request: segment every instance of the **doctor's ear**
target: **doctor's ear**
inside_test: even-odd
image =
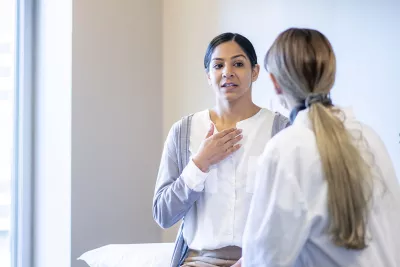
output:
[[[282,94],[282,90],[274,75],[271,72],[270,74],[270,78],[274,86],[275,91],[277,95],[281,95]]]

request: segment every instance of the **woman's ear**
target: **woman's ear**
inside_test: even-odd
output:
[[[272,82],[274,86],[275,91],[277,95],[281,95],[282,93],[282,88],[281,90],[280,86],[275,77],[272,73],[270,73],[270,77]]]
[[[211,77],[210,76],[209,71],[206,70],[206,74],[208,83],[210,86],[212,85],[211,81]]]
[[[260,67],[257,63],[252,69],[252,82],[255,82],[258,78],[259,75]]]

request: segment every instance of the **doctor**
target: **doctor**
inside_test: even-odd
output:
[[[335,56],[331,45],[325,36],[316,30],[291,28],[281,33],[275,41],[265,57],[265,65],[273,82],[277,94],[281,96],[292,110],[291,114],[292,126],[284,130],[267,143],[265,150],[260,159],[256,185],[244,234],[242,266],[247,267],[299,267],[312,266],[335,267],[344,266],[371,267],[400,267],[400,189],[391,160],[384,145],[378,135],[371,128],[357,120],[350,109],[342,109],[334,105],[330,96],[335,79],[336,67]]]

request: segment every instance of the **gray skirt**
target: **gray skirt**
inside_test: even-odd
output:
[[[180,267],[229,267],[236,263],[241,257],[242,253],[242,248],[235,246],[230,246],[215,250],[200,250],[202,251],[190,250],[188,252],[188,256]]]

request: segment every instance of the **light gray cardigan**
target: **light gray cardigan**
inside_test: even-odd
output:
[[[179,230],[175,243],[175,247],[171,263],[171,267],[179,267],[185,258],[188,251],[188,247],[183,237],[184,217],[196,201],[204,193],[191,190],[184,182],[181,176],[182,171],[188,163],[190,156],[189,150],[191,122],[193,114],[183,118],[174,124],[169,133],[165,143],[160,166],[159,173],[155,188],[155,192],[153,200],[153,216],[156,222],[164,229],[172,226],[182,219],[182,223]],[[290,125],[289,119],[278,113],[275,114],[271,135],[272,137],[281,130]],[[169,175],[161,175],[166,168],[168,171]]]

